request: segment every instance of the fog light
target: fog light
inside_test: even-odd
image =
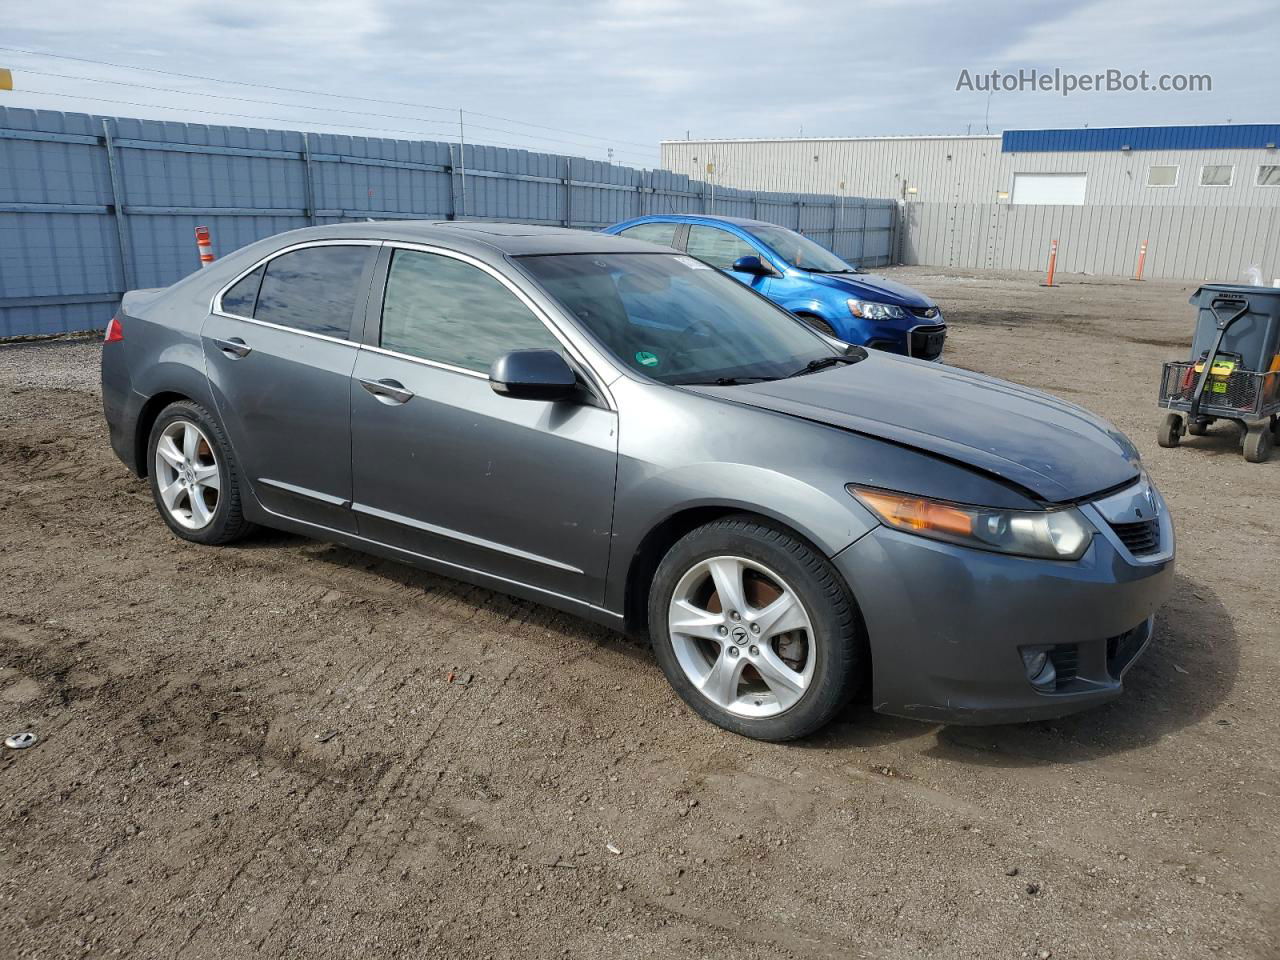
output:
[[[1020,651],[1023,660],[1027,680],[1039,691],[1050,691],[1054,689],[1057,677],[1056,670],[1048,655],[1050,647],[1023,647]]]

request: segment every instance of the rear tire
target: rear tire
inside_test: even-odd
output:
[[[1178,446],[1183,432],[1183,421],[1181,416],[1175,413],[1168,413],[1162,422],[1157,435],[1158,446],[1169,448]]]
[[[243,517],[239,484],[239,470],[221,424],[201,405],[189,399],[170,404],[161,412],[152,427],[147,444],[150,486],[157,508],[171,531],[185,540],[206,545],[222,545],[243,538],[255,527]]]
[[[1188,422],[1187,427],[1187,434],[1194,436],[1203,436],[1208,434],[1212,420],[1201,418],[1193,422]]]
[[[675,544],[661,562],[649,592],[649,625],[656,656],[673,689],[702,717],[736,734],[767,741],[784,741],[802,737],[824,726],[856,691],[868,663],[866,642],[851,591],[831,563],[792,533],[751,515],[734,515],[696,529]]]

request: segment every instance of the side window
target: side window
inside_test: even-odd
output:
[[[642,224],[621,231],[620,235],[631,239],[649,242],[666,246],[673,246],[676,231],[679,224],[655,222]]]
[[[353,312],[360,289],[360,281],[371,247],[359,246],[326,245],[301,249],[272,259],[267,263],[253,316],[257,319],[307,332],[342,338],[350,338]]]
[[[694,224],[690,229],[687,245],[688,254],[723,270],[728,270],[737,259],[744,256],[755,256],[759,253],[745,241],[721,229]]]
[[[454,258],[408,250],[396,250],[391,261],[383,307],[380,345],[388,350],[486,373],[494,359],[511,350],[542,348],[560,350],[560,344],[542,322],[505,286],[482,270]]]
[[[242,317],[252,317],[265,267],[260,266],[240,280],[223,295],[221,302],[222,312],[236,315]]]

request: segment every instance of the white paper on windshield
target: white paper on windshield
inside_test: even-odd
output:
[[[691,269],[712,269],[708,264],[688,256],[677,256],[676,259]]]

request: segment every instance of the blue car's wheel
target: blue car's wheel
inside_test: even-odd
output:
[[[796,314],[803,320],[819,332],[826,336],[836,339],[843,339],[828,322],[821,318],[810,314]]]

